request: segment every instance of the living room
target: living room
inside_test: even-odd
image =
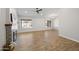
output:
[[[67,51],[67,50],[71,51],[75,50],[79,50],[78,45],[79,47],[79,33],[78,29],[79,31],[78,24],[79,20],[77,19],[79,19],[78,14],[79,16],[79,9],[77,8],[0,8],[0,14],[1,18],[0,23],[0,30],[1,28],[0,33],[1,31],[0,36],[1,36],[0,39],[0,50],[4,50],[7,49],[17,51],[15,50],[24,51],[30,51],[28,50],[33,51],[31,50],[37,51],[41,50],[42,52],[42,50],[47,51]],[[8,28],[10,29],[9,32],[6,31],[7,26],[9,26]],[[7,37],[8,33],[11,33],[9,36],[10,38]],[[3,48],[4,45],[7,45],[8,47]],[[9,46],[10,44],[10,48]],[[7,43],[8,42],[10,43]],[[11,49],[12,48],[14,49]]]

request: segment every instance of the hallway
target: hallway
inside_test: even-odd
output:
[[[16,43],[15,51],[70,51],[79,50],[78,46],[79,48],[79,43],[72,41],[71,40],[60,37],[58,37],[58,33],[57,30],[48,30],[44,31],[38,31],[34,32],[22,33],[18,33],[18,34],[17,38],[18,36]]]

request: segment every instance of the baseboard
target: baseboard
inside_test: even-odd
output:
[[[60,37],[67,38],[68,39],[79,43],[79,41],[78,40],[74,40],[74,38],[71,38],[63,35],[59,35]]]

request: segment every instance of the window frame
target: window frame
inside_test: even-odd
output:
[[[23,29],[27,29],[27,28],[23,28],[22,23],[23,20],[27,22],[31,21],[31,27],[28,28],[33,28],[32,27],[32,19],[21,19],[21,28]]]

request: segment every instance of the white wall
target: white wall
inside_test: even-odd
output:
[[[6,38],[5,25],[7,23],[9,23],[9,12],[8,14],[9,9],[7,8],[0,8],[0,49],[1,51],[2,47],[5,43]]]
[[[40,18],[36,18],[38,19],[32,19],[33,23],[32,21],[33,27],[34,28],[45,28],[46,24],[45,26],[46,19]]]
[[[71,38],[76,41],[79,41],[79,9],[78,8],[74,9],[76,8],[66,8],[64,9],[64,8],[60,10],[62,11],[60,11],[58,19],[59,19],[59,27],[60,25],[59,31],[60,35],[64,36],[65,37]]]

